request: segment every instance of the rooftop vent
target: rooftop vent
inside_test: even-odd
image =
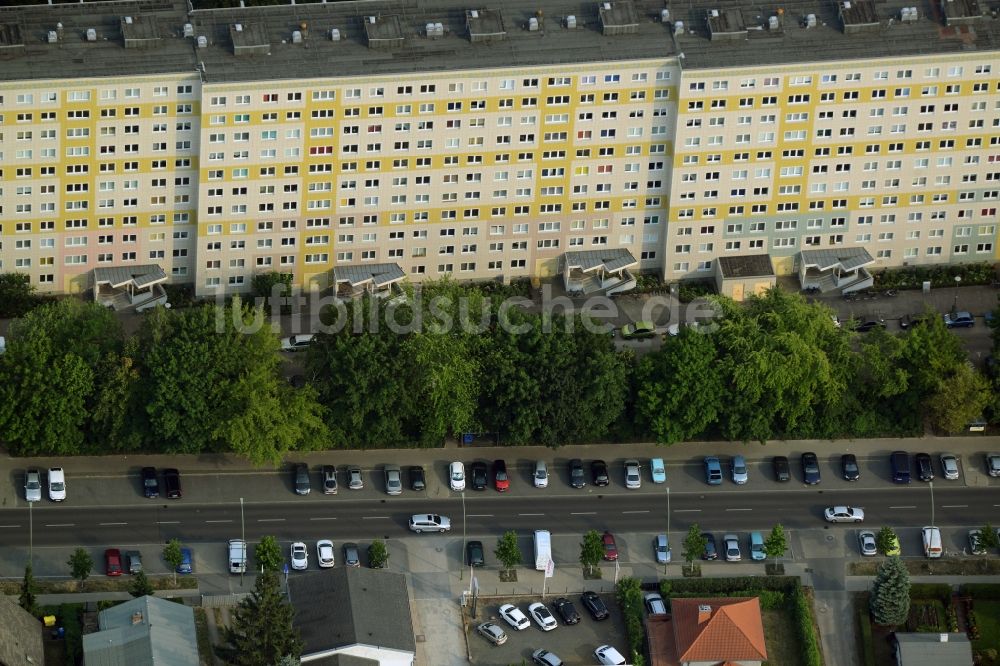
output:
[[[639,27],[638,12],[631,0],[618,0],[614,3],[606,2],[599,7],[599,16],[602,28],[602,33],[606,36],[615,35],[634,34],[638,33]]]
[[[364,21],[364,26],[367,42],[370,49],[389,49],[402,46],[405,41],[402,25],[397,15],[381,16],[368,16]]]
[[[501,9],[480,9],[478,10],[467,10],[466,15],[466,23],[471,42],[485,42],[506,39],[506,34]]]
[[[134,625],[141,624],[143,621],[143,614],[141,610],[136,610],[131,616],[131,624]]]
[[[88,28],[85,33],[86,41],[93,42],[97,42],[97,34],[96,29],[92,28]]]
[[[577,26],[577,19],[575,15],[568,15],[566,18],[566,29],[575,29]]]
[[[197,37],[197,44],[198,48],[206,48],[208,45],[208,41],[206,36],[202,35]]]
[[[903,7],[900,11],[900,21],[905,23],[917,21],[919,19],[919,15],[918,11],[916,7]]]
[[[190,38],[194,36],[194,29],[192,23],[186,23],[183,27],[183,36],[186,38]]]
[[[335,41],[336,42],[341,40],[341,31],[337,28],[331,28],[329,33],[331,41]]]

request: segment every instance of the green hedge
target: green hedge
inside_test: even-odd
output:
[[[965,584],[960,587],[960,594],[978,599],[989,600],[1000,600],[1000,584]]]
[[[945,584],[929,584],[913,583],[910,588],[910,598],[915,600],[918,599],[933,599],[941,601],[946,607],[950,602],[952,591],[952,586]]]
[[[876,666],[875,661],[873,631],[870,617],[870,613],[866,604],[857,607],[859,634],[861,642],[861,653],[863,662],[863,666]]]
[[[792,611],[800,644],[802,663],[806,666],[823,666],[823,660],[819,645],[819,639],[814,625],[811,605],[802,588],[798,586],[793,593],[792,602]]]
[[[639,580],[631,577],[619,580],[617,587],[617,597],[624,617],[626,633],[629,643],[629,651],[632,657],[632,663],[638,666],[644,666],[644,659],[642,655],[645,642],[642,587]]]
[[[734,590],[746,591],[752,596],[756,596],[760,591],[767,590],[790,592],[799,586],[799,579],[795,577],[783,576],[746,576],[742,577],[680,579],[670,580],[671,586],[668,594],[694,596],[698,594],[716,594],[723,593],[734,596]]]

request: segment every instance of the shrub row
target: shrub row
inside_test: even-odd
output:
[[[643,648],[645,639],[642,586],[639,580],[634,578],[624,578],[617,583],[617,598],[625,620],[625,627],[631,655],[631,663],[636,666],[644,666]]]
[[[910,588],[910,595],[911,599],[933,599],[938,600],[946,606],[950,603],[952,589],[950,585],[944,584],[931,584],[913,583]]]
[[[823,661],[819,645],[819,640],[814,625],[811,605],[800,585],[795,587],[792,599],[792,611],[800,646],[802,662],[806,666],[823,666]]]
[[[989,584],[981,583],[979,584],[965,584],[960,587],[960,593],[964,596],[969,596],[977,599],[988,600],[1000,600],[1000,584]]]
[[[667,594],[685,594],[690,595],[723,593],[732,595],[734,590],[748,591],[752,596],[756,596],[760,591],[767,590],[790,592],[799,586],[799,579],[795,577],[783,576],[745,576],[741,577],[678,579],[669,581],[670,588]]]
[[[956,287],[955,276],[961,277],[960,285],[967,285],[990,284],[995,278],[994,268],[989,263],[978,263],[976,264],[965,264],[913,267],[894,269],[889,269],[873,274],[875,287],[880,289],[899,288],[919,288],[924,281],[930,281],[933,288]]]
[[[858,623],[862,648],[863,666],[876,666],[874,650],[873,633],[870,614],[867,603],[857,607]]]

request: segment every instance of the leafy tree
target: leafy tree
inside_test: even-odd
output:
[[[672,444],[695,438],[716,423],[723,409],[726,393],[713,337],[685,327],[677,338],[669,340],[659,351],[648,355],[640,362],[637,372],[638,395],[636,410],[638,417],[654,435],[659,443]]]
[[[297,630],[293,626],[294,609],[281,592],[278,576],[274,571],[267,571],[257,576],[254,589],[239,605],[234,612],[231,624],[224,631],[225,638],[231,649],[224,651],[228,663],[240,666],[273,666],[289,656],[295,661],[300,657],[303,645]]]
[[[277,572],[281,570],[284,559],[279,543],[275,537],[270,535],[262,537],[259,543],[254,547],[254,556],[262,572]]]
[[[70,568],[72,577],[78,580],[81,588],[86,579],[88,578],[93,570],[94,563],[92,558],[84,548],[77,547],[67,562]]]
[[[910,604],[910,578],[905,566],[898,556],[888,558],[879,565],[873,585],[870,601],[870,608],[873,620],[877,624],[885,626],[896,626],[904,623],[908,615]]]
[[[690,569],[693,570],[693,561],[704,553],[707,542],[707,538],[702,533],[698,524],[694,523],[690,527],[682,545],[683,545],[682,555],[684,559],[688,564]]]
[[[522,554],[518,543],[517,532],[510,530],[504,533],[498,540],[497,546],[494,552],[497,559],[503,566],[505,570],[510,570],[522,563]]]
[[[771,533],[764,539],[764,551],[767,557],[774,559],[781,558],[788,549],[788,543],[787,536],[782,525],[779,523],[773,527]]]
[[[408,360],[408,380],[411,387],[422,387],[419,410],[415,414],[421,442],[427,446],[438,446],[448,435],[457,436],[474,430],[479,381],[479,369],[476,360],[469,352],[468,344],[464,336],[457,336],[441,329],[433,330],[411,336],[403,343],[403,358]]]
[[[292,292],[292,284],[294,277],[291,273],[284,273],[272,271],[255,274],[252,278],[251,283],[252,293],[256,297],[265,299],[264,306],[269,309],[270,305],[269,299],[274,295],[280,297],[290,296]]]
[[[926,398],[925,408],[932,425],[944,432],[953,433],[961,431],[972,421],[981,416],[991,399],[989,382],[968,363],[960,363],[948,376],[941,380],[935,392]]]
[[[128,591],[132,597],[141,597],[154,594],[154,588],[143,570],[140,570],[130,582]]]
[[[980,529],[980,534],[978,540],[979,544],[984,548],[989,549],[1000,548],[1000,537],[997,533],[995,528],[987,521]]]
[[[0,318],[16,318],[24,316],[27,312],[38,304],[39,300],[35,293],[35,289],[31,284],[29,275],[21,273],[0,273]]]
[[[368,550],[369,568],[386,568],[389,557],[389,553],[387,548],[385,542],[379,539],[374,539]]]
[[[30,563],[25,568],[24,576],[20,590],[19,599],[19,605],[26,611],[36,617],[40,616],[40,609],[37,602],[37,584],[33,575],[33,569]]]
[[[875,536],[876,546],[879,552],[886,554],[898,544],[898,537],[891,527],[885,526],[878,531]]]
[[[176,586],[177,576],[177,569],[182,562],[183,556],[181,542],[177,539],[171,539],[165,546],[163,550],[163,559],[170,567],[173,573],[174,583]]]
[[[604,548],[602,536],[597,530],[590,530],[584,534],[584,538],[581,544],[580,563],[587,568],[592,575],[594,567],[598,565],[604,554]]]
[[[134,337],[126,340],[122,352],[108,352],[99,362],[94,374],[94,389],[87,410],[90,416],[90,435],[95,442],[102,442],[106,452],[133,451],[141,448],[145,433],[145,414],[140,402],[142,377],[138,360],[138,342]]]

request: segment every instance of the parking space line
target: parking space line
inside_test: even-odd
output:
[[[106,522],[104,523],[99,523],[99,526],[119,526],[126,525],[129,523],[123,522]]]

